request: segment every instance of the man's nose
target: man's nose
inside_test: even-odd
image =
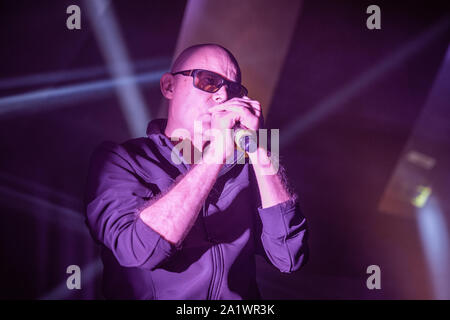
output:
[[[223,85],[216,93],[215,91],[213,98],[215,102],[221,103],[226,101],[228,97],[228,95],[227,90],[225,85]]]

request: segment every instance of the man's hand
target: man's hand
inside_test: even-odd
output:
[[[265,149],[258,147],[256,152],[248,154],[251,158],[257,181],[262,203],[262,207],[265,208],[284,202],[290,199],[290,195],[279,174],[277,174],[278,170],[278,164],[273,162],[274,159],[269,158]],[[263,120],[260,103],[256,100],[252,100],[247,97],[241,98],[234,98],[224,103],[210,108],[209,110],[212,114],[212,118],[216,117],[221,120],[224,119],[222,124],[224,128],[232,128],[236,122],[239,122],[241,128],[257,131],[262,126]]]
[[[263,120],[260,103],[245,96],[242,98],[233,98],[223,103],[209,108],[211,115],[211,130],[214,135],[211,140],[211,146],[215,151],[220,153],[218,161],[222,161],[234,153],[234,143],[231,129],[238,123],[240,128],[252,130],[256,132],[262,124]]]
[[[213,119],[215,117],[227,119],[221,124],[226,128],[231,129],[237,121],[242,128],[257,131],[263,123],[263,118],[260,103],[256,100],[252,100],[246,96],[242,98],[233,98],[221,104],[209,108],[209,111],[212,115]]]

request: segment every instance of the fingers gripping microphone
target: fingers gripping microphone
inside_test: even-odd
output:
[[[236,126],[232,129],[234,129],[234,140],[237,145],[241,148],[241,150],[251,153],[255,152],[257,148],[257,143],[256,132],[250,131],[252,130],[243,129],[238,126]]]

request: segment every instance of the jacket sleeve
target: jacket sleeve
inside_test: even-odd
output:
[[[152,191],[148,188],[127,160],[127,152],[122,146],[109,142],[104,142],[94,152],[91,159],[85,198],[86,204],[86,222],[94,239],[102,244],[112,251],[120,265],[127,267],[136,267],[148,269],[153,269],[164,263],[176,250],[175,246],[168,242],[141,220],[139,216],[140,210],[153,195]]]
[[[260,219],[261,226],[260,239],[260,250],[262,248],[259,253],[266,257],[270,262],[282,272],[289,273],[297,270],[306,263],[308,256],[307,231],[307,226],[305,217],[301,213],[297,200],[289,200],[271,207],[265,208],[258,207],[258,212]]]

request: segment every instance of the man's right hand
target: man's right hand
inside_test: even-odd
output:
[[[211,128],[205,131],[206,139],[211,141],[204,151],[204,158],[207,163],[212,163],[223,164],[229,156],[233,154],[234,148],[233,134],[232,129],[236,121],[236,115],[231,112],[216,112],[211,115]]]
[[[233,155],[235,146],[234,140],[233,129],[238,122],[245,129],[250,129],[255,131],[259,128],[259,124],[261,115],[261,110],[258,102],[245,97],[246,98],[234,98],[226,101],[226,102],[210,107],[208,111],[211,113],[211,128],[207,134],[211,142],[210,149],[206,151],[209,159],[215,158],[223,164],[229,156]],[[215,152],[216,157],[213,157],[210,153]]]

